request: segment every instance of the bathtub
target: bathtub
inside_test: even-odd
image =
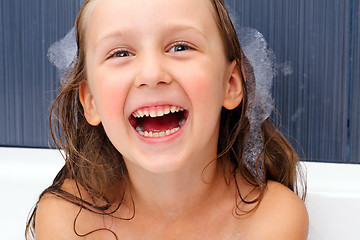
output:
[[[303,164],[307,170],[308,188],[308,193],[306,203],[308,210],[310,219],[309,234],[308,240],[340,240],[338,239],[351,240],[360,240],[360,165],[319,163],[305,162]],[[49,185],[64,162],[58,150],[40,149],[10,148],[0,147],[0,178],[1,206],[2,209],[0,221],[0,227],[1,239],[12,240],[23,240],[26,220],[30,211],[42,190]]]

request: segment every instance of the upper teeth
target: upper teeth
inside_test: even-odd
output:
[[[132,116],[136,118],[141,118],[145,116],[148,117],[160,117],[170,113],[170,112],[173,113],[181,111],[184,111],[184,109],[180,107],[176,106],[163,106],[165,107],[149,108],[144,108],[137,110],[136,111],[132,113]]]

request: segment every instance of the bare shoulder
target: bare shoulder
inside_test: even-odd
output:
[[[82,210],[79,215],[80,208],[79,206],[52,194],[49,193],[44,195],[39,202],[36,213],[35,226],[35,232],[37,240],[49,239],[57,240],[74,239],[85,239],[79,237],[76,233],[82,234],[87,230],[87,226],[94,225],[94,222],[97,222],[96,217],[90,217],[91,221],[87,221],[86,220],[87,224],[85,228],[82,223],[85,218],[88,220],[91,213],[85,210]],[[64,190],[73,193],[74,183],[69,181],[64,184]],[[75,220],[78,215],[78,220],[76,220],[76,224],[74,224]]]
[[[285,186],[276,182],[270,181],[265,191],[263,199],[253,217],[252,232],[254,237],[251,239],[255,239],[298,240],[307,240],[309,222],[308,215],[306,208],[300,197]]]
[[[60,240],[61,239],[78,239],[73,229],[73,223],[77,213],[79,211],[79,207],[77,207],[73,204],[52,194],[45,194],[41,199],[38,204],[36,213],[35,226],[35,232],[37,240],[48,239]]]

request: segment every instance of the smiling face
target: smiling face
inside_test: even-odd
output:
[[[81,84],[79,93],[87,121],[94,126],[101,122],[111,142],[123,156],[129,170],[134,169],[141,169],[152,172],[172,172],[186,166],[197,165],[202,167],[216,157],[221,107],[233,109],[242,101],[241,80],[236,63],[226,60],[223,43],[213,15],[211,4],[208,0],[94,0],[89,10],[86,22],[86,72],[87,80]]]

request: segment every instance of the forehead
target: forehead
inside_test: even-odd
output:
[[[212,31],[218,31],[213,12],[214,13],[210,0],[93,0],[88,7],[85,14],[84,22],[86,26],[87,34],[96,39],[102,37],[102,35],[110,34],[117,30],[137,30],[143,32],[149,32],[156,33],[157,30],[165,26],[178,25],[180,24],[195,28],[206,34],[212,34]]]
[[[204,16],[205,12],[211,14],[212,10],[210,0],[91,0],[89,4],[92,14],[89,15],[92,17],[98,14],[102,15],[104,17],[103,13],[105,12],[108,16],[112,13],[119,17],[127,17],[137,13],[142,13],[142,15],[147,16],[154,15],[152,16],[157,18],[152,18],[153,21],[165,15],[176,17],[185,13],[186,15],[194,17],[198,16],[200,17]]]

